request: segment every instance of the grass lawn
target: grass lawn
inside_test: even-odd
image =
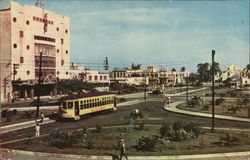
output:
[[[62,144],[62,139],[58,139],[58,137],[47,136],[39,138],[35,138],[28,141],[26,140],[4,145],[4,147],[15,149],[54,153],[52,152],[70,154],[95,155],[119,154],[119,150],[118,143],[122,137],[125,141],[128,155],[141,155],[145,156],[150,155],[178,155],[210,153],[231,152],[241,151],[245,151],[249,150],[250,146],[250,132],[236,131],[216,131],[212,133],[208,130],[201,130],[201,134],[196,138],[192,138],[188,140],[178,141],[169,141],[167,137],[163,138],[159,133],[160,125],[147,125],[142,129],[134,128],[127,126],[108,128],[104,128],[99,131],[95,129],[88,129],[86,136],[84,135],[82,131],[74,131],[69,133],[74,134],[75,139],[73,143],[67,146]],[[135,146],[138,144],[138,139],[143,136],[149,137],[153,136],[158,137],[161,143],[157,144],[155,148],[149,151],[145,150],[137,150]],[[232,139],[236,137],[237,141],[236,143],[229,145],[225,143],[221,143],[220,137],[225,137],[226,133],[230,133]]]

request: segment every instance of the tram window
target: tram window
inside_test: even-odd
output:
[[[81,109],[83,109],[83,104],[80,105]]]
[[[68,109],[74,108],[73,107],[73,102],[68,102]]]
[[[80,101],[80,104],[83,104],[83,101]]]
[[[84,109],[86,109],[87,108],[87,104],[84,104]]]
[[[65,102],[63,102],[63,109],[67,109],[67,103]]]

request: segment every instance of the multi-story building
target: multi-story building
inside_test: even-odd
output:
[[[188,72],[180,72],[163,70],[159,70],[157,67],[153,66],[148,66],[146,70],[122,68],[122,69],[115,68],[111,73],[110,75],[111,79],[111,83],[120,83],[120,84],[124,83],[134,85],[143,85],[145,84],[149,86],[154,86],[154,87],[158,86],[162,86],[163,89],[165,87],[163,86],[177,85],[175,84],[185,83],[185,77],[186,77],[190,76]]]
[[[62,79],[66,79],[70,77],[69,73],[70,67],[70,22],[69,18],[59,15],[47,10],[33,6],[21,5],[18,3],[11,1],[5,9],[0,10],[0,32],[1,40],[0,38],[1,70],[1,101],[9,101],[14,97],[12,96],[23,98],[30,97],[32,98],[37,93],[36,86],[39,75],[39,67],[41,61],[41,75],[43,90],[41,93],[50,92],[57,78]]]
[[[86,82],[94,84],[95,89],[99,91],[109,91],[110,80],[109,75],[109,71],[105,70],[101,71],[95,70],[87,70],[86,68],[85,73],[85,77],[84,79]]]

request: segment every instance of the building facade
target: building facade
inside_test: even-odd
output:
[[[6,9],[0,10],[0,21],[1,25],[0,32],[1,39],[0,43],[1,65],[1,101],[9,101],[14,98],[32,98],[38,91],[36,90],[39,76],[39,68],[41,64],[41,84],[45,94],[51,91],[57,79],[67,79],[71,76],[69,75],[70,67],[70,22],[69,18],[59,15],[47,10],[33,6],[21,5],[18,3],[11,1],[8,5]]]
[[[98,70],[85,70],[85,76],[84,81],[86,81],[86,82],[94,84],[95,89],[99,91],[109,91],[110,80],[109,75],[109,71],[105,70],[100,71]]]
[[[180,72],[163,70],[159,70],[157,67],[153,66],[148,66],[146,70],[137,69],[139,70],[124,68],[120,68],[122,69],[115,68],[110,74],[111,79],[111,83],[118,83],[122,84],[124,83],[132,85],[143,85],[145,84],[149,86],[159,88],[159,85],[162,89],[163,88],[167,86],[173,86],[181,83],[185,83],[185,78],[189,76],[189,72]]]

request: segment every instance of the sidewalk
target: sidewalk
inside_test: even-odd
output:
[[[36,125],[35,121],[33,119],[32,121],[28,121],[20,123],[13,124],[5,126],[1,126],[0,128],[0,132],[1,134],[6,133],[8,132],[17,130],[31,127]],[[55,120],[52,120],[48,118],[44,118],[43,122],[39,124],[42,125],[55,122]]]
[[[202,117],[205,117],[212,118],[212,114],[206,113],[196,112],[184,110],[177,108],[176,106],[182,103],[185,103],[185,101],[179,101],[181,102],[176,102],[172,103],[169,105],[165,105],[164,108],[165,110],[177,113],[196,116]],[[250,119],[248,118],[232,117],[234,116],[221,115],[215,114],[215,118],[217,119],[221,119],[237,121],[244,122],[249,122],[250,124]]]

